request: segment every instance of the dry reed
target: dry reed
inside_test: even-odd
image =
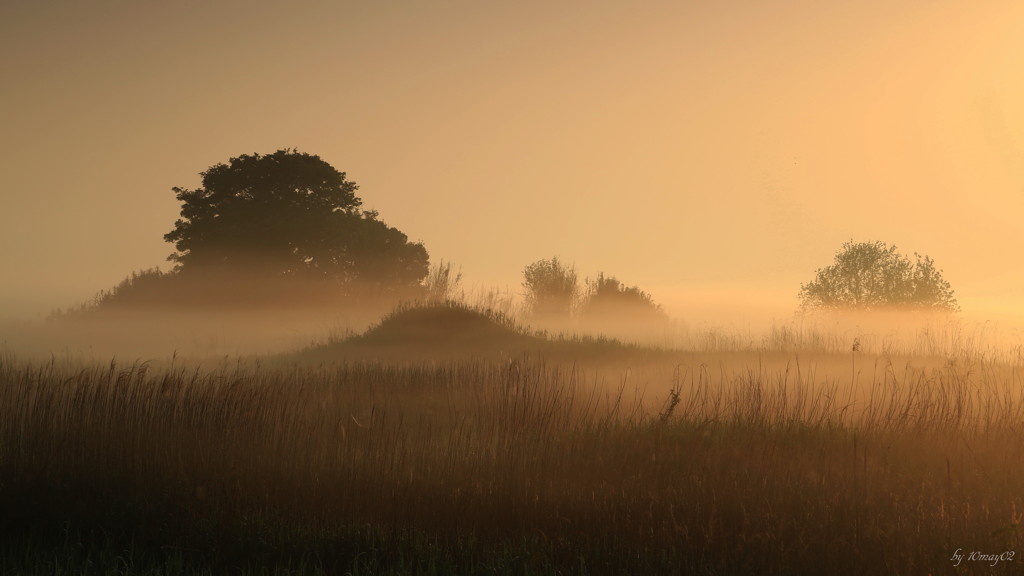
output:
[[[312,549],[321,564],[351,571],[368,545],[383,551],[379,561],[394,571],[399,559],[430,551],[452,565],[474,557],[473,570],[486,571],[488,558],[501,557],[509,571],[616,573],[950,573],[953,551],[1013,552],[1024,508],[1024,400],[1020,365],[981,359],[936,361],[860,353],[688,353],[649,365],[587,367],[527,357],[506,361],[326,364],[314,366],[225,363],[215,366],[81,365],[71,362],[24,363],[8,356],[0,359],[0,486],[6,529],[52,521],[121,526],[142,540],[204,553],[235,569],[253,556],[287,564]],[[1019,559],[987,567],[996,573],[1019,573]]]

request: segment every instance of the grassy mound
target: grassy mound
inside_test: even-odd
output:
[[[514,354],[539,349],[545,340],[531,335],[507,316],[490,310],[479,310],[458,302],[447,302],[400,306],[362,334],[304,352],[300,356],[306,359],[372,358],[377,359],[441,359],[467,357],[487,357]]]
[[[560,337],[552,339],[541,333],[533,334],[507,316],[491,310],[475,308],[459,302],[446,302],[400,306],[364,333],[300,353],[297,359],[318,361],[347,359],[402,360],[442,360],[466,358],[498,358],[528,354],[568,360],[623,359],[657,352],[605,338],[579,337]]]
[[[402,306],[383,318],[380,323],[354,340],[359,342],[374,344],[419,344],[426,343],[473,346],[523,342],[537,340],[507,317],[489,310],[478,310],[457,302],[448,301],[443,303],[417,306]]]

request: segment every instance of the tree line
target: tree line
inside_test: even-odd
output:
[[[421,242],[410,242],[406,234],[382,221],[376,211],[363,210],[357,184],[318,156],[286,149],[267,155],[241,155],[201,172],[201,185],[194,189],[172,188],[182,205],[179,219],[163,238],[176,248],[168,258],[174,265],[169,273],[154,269],[132,274],[112,290],[99,294],[98,306],[139,303],[184,305],[291,302],[298,298],[312,304],[347,299],[446,297],[462,275],[454,276],[449,263],[431,267],[427,250]],[[958,311],[955,294],[931,258],[914,253],[914,261],[884,242],[849,242],[840,247],[833,264],[817,270],[813,280],[801,286],[798,295],[802,309],[873,309],[893,307]],[[602,272],[580,284],[575,267],[554,257],[533,262],[523,269],[523,290],[528,311],[532,316],[661,322],[668,318],[650,294]]]

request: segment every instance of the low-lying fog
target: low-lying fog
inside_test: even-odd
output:
[[[850,351],[855,343],[862,352],[943,356],[966,351],[1019,358],[1024,340],[1024,320],[1012,315],[976,314],[966,311],[951,315],[930,315],[913,312],[799,314],[796,304],[757,302],[732,295],[733,300],[714,300],[710,298],[666,308],[673,311],[667,322],[651,325],[573,320],[559,322],[538,320],[521,314],[521,302],[511,301],[512,318],[532,332],[543,330],[549,335],[602,335],[653,346],[696,351],[787,350]],[[68,357],[86,360],[159,360],[174,356],[200,358],[288,353],[366,331],[393,307],[278,307],[224,308],[193,309],[146,307],[76,316],[27,317],[8,314],[0,319],[0,351],[22,357]]]

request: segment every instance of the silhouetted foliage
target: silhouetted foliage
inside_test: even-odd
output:
[[[95,305],[101,306],[115,304],[130,304],[143,301],[150,297],[154,291],[163,290],[167,285],[171,274],[163,271],[158,268],[151,268],[132,273],[112,289],[101,291],[95,298]]]
[[[548,260],[539,260],[525,267],[523,272],[524,278],[525,298],[530,311],[534,316],[561,317],[571,316],[580,295],[575,267],[561,263],[556,256]]]
[[[428,255],[422,244],[409,242],[406,235],[378,220],[376,212],[359,210],[362,201],[356,196],[357,185],[340,172],[317,156],[290,150],[280,150],[270,155],[243,155],[212,167],[202,173],[202,186],[193,190],[174,187],[177,198],[182,202],[181,217],[164,239],[175,244],[177,252],[169,257],[182,273],[206,271],[242,271],[267,278],[286,277],[330,280],[341,283],[380,286],[416,286],[428,273]]]
[[[666,321],[667,317],[659,305],[655,303],[650,295],[635,286],[627,287],[616,278],[599,273],[596,280],[587,282],[588,291],[586,299],[582,307],[582,314],[587,320],[636,324]]]
[[[150,303],[174,297],[181,292],[174,273],[162,271],[158,268],[150,268],[132,273],[111,289],[100,291],[88,301],[77,306],[67,309],[56,309],[49,316],[50,320],[68,319],[100,309],[107,309],[152,304]]]
[[[887,246],[880,241],[855,243],[849,240],[836,255],[834,264],[818,270],[814,281],[801,285],[799,296],[803,307],[808,309],[823,308],[846,308],[869,309],[899,307],[957,311],[958,305],[949,282],[943,279],[941,271],[936,269],[931,258],[915,253],[915,263],[900,253],[894,245]]]
[[[157,308],[166,306],[227,308],[240,307],[286,306],[292,308],[307,306],[335,306],[345,303],[339,298],[343,292],[338,284],[312,278],[299,278],[288,276],[270,276],[263,270],[232,269],[228,270],[209,269],[195,270],[185,273],[179,270],[167,272],[155,268],[132,273],[112,289],[100,291],[90,302],[68,313],[137,308]],[[359,296],[361,302],[365,299],[367,290],[346,289],[345,294]]]

